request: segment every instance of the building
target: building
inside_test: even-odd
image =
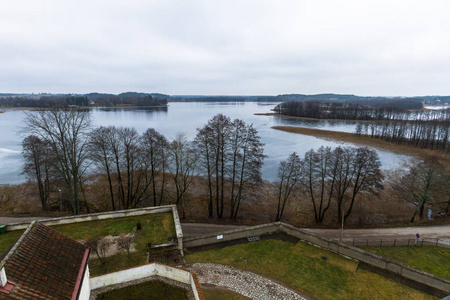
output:
[[[90,294],[88,260],[90,251],[86,246],[40,223],[32,222],[24,233],[1,260],[0,265],[0,299],[15,299],[89,299]]]

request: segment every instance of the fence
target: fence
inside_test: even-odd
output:
[[[351,240],[343,240],[343,243],[357,247],[386,247],[407,246],[430,246],[439,247],[450,248],[449,241],[448,239],[353,239]]]

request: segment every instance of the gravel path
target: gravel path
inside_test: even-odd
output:
[[[244,271],[228,266],[218,264],[204,263],[196,263],[191,266],[191,270],[195,272],[197,275],[201,284],[211,284],[228,288],[229,289],[252,299],[265,300],[274,299],[285,299],[283,300],[297,299],[306,300],[303,297],[281,285],[274,282],[268,279],[250,272]]]

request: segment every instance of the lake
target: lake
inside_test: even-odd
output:
[[[271,181],[275,179],[277,166],[280,161],[286,159],[294,150],[301,156],[311,149],[317,149],[321,146],[336,147],[343,144],[313,137],[285,132],[271,129],[272,126],[299,126],[347,132],[354,132],[358,122],[344,121],[332,121],[291,119],[269,116],[254,115],[254,113],[269,113],[278,103],[241,102],[192,102],[180,103],[169,103],[169,107],[151,108],[123,108],[119,109],[107,108],[95,108],[91,110],[91,115],[94,126],[107,126],[111,125],[129,127],[134,127],[141,133],[150,128],[154,128],[170,140],[174,138],[178,132],[184,132],[190,140],[195,137],[197,128],[204,126],[210,118],[219,113],[223,113],[233,119],[238,118],[243,120],[247,123],[252,123],[259,133],[262,141],[265,145],[264,152],[267,156],[262,171],[264,179]],[[18,110],[7,110],[0,114],[0,184],[14,184],[26,181],[24,176],[20,175],[23,162],[21,154],[21,142],[24,137],[19,132],[20,127],[23,126],[24,111]],[[390,169],[400,167],[410,157],[383,151],[378,151],[383,169]]]

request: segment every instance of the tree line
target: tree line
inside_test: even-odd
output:
[[[175,203],[180,206],[184,216],[185,196],[193,181],[200,175],[207,179],[209,216],[224,217],[225,200],[231,208],[229,214],[230,218],[236,218],[242,201],[249,194],[248,190],[261,181],[261,170],[263,159],[263,145],[257,132],[253,127],[238,119],[234,120],[220,114],[214,117],[203,127],[198,129],[197,135],[193,141],[188,141],[184,134],[179,134],[170,142],[161,134],[151,127],[141,135],[134,128],[102,127],[92,129],[88,111],[57,108],[26,113],[24,130],[28,135],[22,142],[25,161],[24,174],[37,182],[41,203],[44,210],[49,208],[49,198],[51,192],[62,187],[73,215],[79,214],[82,208],[90,210],[85,195],[86,182],[91,174],[97,174],[104,177],[108,185],[110,206],[112,210],[137,207],[144,200],[151,201],[155,206],[163,204],[165,200],[165,193],[169,180],[174,188],[176,197]]]
[[[450,109],[442,110],[432,110],[428,111],[420,110],[410,110],[405,108],[395,107],[373,107],[369,105],[335,103],[323,103],[315,101],[307,101],[303,102],[293,101],[281,103],[274,108],[274,111],[282,115],[300,117],[323,119],[363,120],[375,120],[379,121],[383,120],[392,121],[436,121],[445,122],[450,120]]]
[[[449,139],[450,119],[445,121],[425,121],[403,122],[374,122],[358,124],[356,128],[356,134],[368,136],[374,138],[378,138],[393,143],[434,150],[449,151]]]
[[[26,112],[24,132],[28,135],[23,141],[24,171],[28,178],[36,182],[40,200],[44,211],[63,203],[75,215],[82,211],[110,209],[114,210],[132,208],[148,204],[156,206],[175,202],[184,218],[186,205],[194,196],[202,202],[210,218],[224,218],[237,219],[243,203],[259,206],[263,188],[276,197],[273,215],[275,220],[281,221],[287,204],[295,199],[310,202],[310,212],[317,223],[332,220],[338,222],[349,218],[363,195],[377,195],[383,188],[383,175],[380,169],[381,164],[376,151],[365,147],[324,147],[308,151],[301,159],[295,152],[278,165],[277,180],[273,183],[262,182],[261,169],[265,157],[264,146],[256,129],[250,124],[218,114],[197,130],[196,137],[189,141],[183,133],[177,134],[173,140],[169,140],[162,134],[151,128],[140,134],[133,128],[109,126],[92,128],[89,110],[55,109]],[[417,208],[411,222],[417,214],[422,218],[426,207],[435,207],[450,210],[448,172],[438,163],[423,162],[413,166],[397,178],[395,192]],[[90,204],[86,195],[93,182],[101,179],[104,192],[104,208],[95,207]],[[7,202],[9,198],[1,196],[0,202]],[[54,195],[59,193],[59,198],[55,202]]]
[[[368,106],[354,105],[350,105],[339,103],[299,102],[286,102],[278,105],[274,110],[282,115],[323,119],[367,120],[372,121],[357,124],[356,135],[363,135],[382,139],[394,143],[435,150],[448,151],[449,132],[450,124],[450,109],[425,111],[413,111],[396,108],[373,108]]]
[[[124,93],[119,95],[105,94],[95,94],[83,95],[44,95],[37,98],[16,96],[17,97],[8,97],[0,98],[0,106],[5,107],[32,107],[37,108],[66,107],[86,107],[90,105],[105,106],[118,106],[122,105],[135,106],[156,106],[167,105],[167,98],[158,96],[153,97],[152,95],[140,93]]]
[[[378,155],[374,150],[363,147],[338,147],[333,150],[329,147],[321,147],[317,150],[309,150],[302,159],[294,151],[286,160],[281,162],[278,168],[277,193],[278,203],[276,221],[281,220],[287,202],[296,190],[301,190],[302,194],[307,196],[312,204],[315,223],[322,223],[332,204],[335,204],[337,213],[336,222],[345,221],[351,214],[358,194],[363,192],[375,194],[383,188],[383,176],[380,169],[381,164]]]

